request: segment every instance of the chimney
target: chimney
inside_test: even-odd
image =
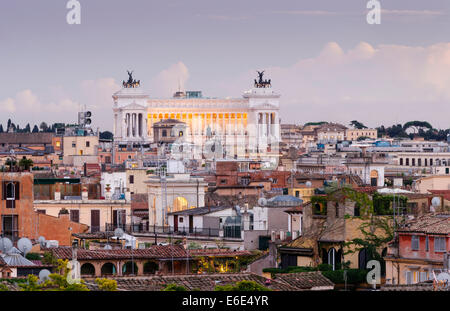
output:
[[[130,202],[131,200],[131,193],[129,188],[126,188],[125,193],[125,198],[126,202]]]
[[[70,216],[69,211],[67,209],[63,208],[59,211],[58,217],[62,219],[66,219],[69,220]]]
[[[88,200],[88,190],[86,186],[82,186],[82,198],[83,202],[84,200]]]
[[[56,183],[55,186],[54,200],[59,200],[57,201],[61,200],[60,184],[58,183]]]

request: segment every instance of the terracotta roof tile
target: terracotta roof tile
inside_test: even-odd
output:
[[[420,233],[439,234],[443,234],[450,235],[450,212],[441,212],[439,213],[432,213],[423,215],[415,219],[406,222],[404,226],[397,231],[401,232],[415,232]]]
[[[191,256],[213,256],[217,257],[244,256],[251,256],[252,254],[250,251],[246,250],[240,250],[218,249],[193,249],[188,251]]]
[[[334,288],[334,283],[324,276],[318,271],[313,272],[288,273],[277,274],[275,280],[280,282],[285,283],[300,290],[304,290],[316,288],[326,288],[330,290]]]
[[[135,249],[133,250],[129,249],[95,250],[77,249],[77,260],[98,260],[121,259],[127,259],[132,257],[136,259],[156,259],[179,258],[185,258],[190,257],[183,246],[173,245],[155,245],[145,249]],[[72,259],[72,248],[68,247],[59,247],[46,249],[46,250],[50,251],[59,259]]]
[[[279,282],[276,280],[271,280],[270,285],[266,285],[267,279],[261,276],[251,273],[226,273],[222,274],[203,274],[181,275],[166,275],[145,277],[123,278],[114,278],[117,282],[117,289],[120,291],[161,291],[167,285],[173,283],[183,286],[188,290],[213,291],[216,285],[224,285],[233,284],[245,280],[254,281],[275,291],[290,291],[298,289],[285,283]],[[98,286],[93,282],[87,281],[88,287],[92,290],[98,290]]]

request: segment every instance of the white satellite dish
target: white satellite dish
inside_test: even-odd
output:
[[[433,197],[431,201],[432,205],[432,206],[437,207],[441,205],[441,198],[439,197]]]
[[[267,203],[267,199],[263,197],[262,197],[258,200],[258,204],[261,206],[265,206]]]
[[[49,276],[51,272],[49,270],[45,269],[44,269],[39,272],[39,280],[40,282],[44,282],[48,280],[49,280]]]
[[[13,244],[10,239],[6,238],[1,238],[0,241],[0,250],[4,253],[8,252],[13,246]]]
[[[311,181],[307,181],[306,184],[306,185],[309,189],[312,185]]]
[[[107,243],[104,247],[105,250],[112,250],[112,246],[108,244]]]
[[[27,238],[20,238],[17,244],[18,249],[22,252],[24,256],[29,252],[31,251],[32,247],[32,242]]]
[[[38,242],[40,243],[41,248],[47,247],[46,246],[46,241],[45,237],[41,236],[38,238]]]
[[[121,237],[122,237],[124,233],[123,229],[119,228],[116,228],[114,232],[114,235],[120,238]]]
[[[435,212],[437,207],[438,208],[441,204],[441,200],[440,197],[433,197],[431,201],[430,212]]]

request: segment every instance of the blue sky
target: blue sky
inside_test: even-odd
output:
[[[426,119],[436,126],[447,128],[450,97],[450,0],[381,0],[382,12],[380,25],[369,25],[366,21],[366,0],[266,1],[163,0],[81,0],[81,25],[67,25],[66,20],[66,0],[48,0],[32,1],[16,0],[0,3],[0,120],[4,125],[10,117],[22,126],[44,120],[48,122],[74,122],[79,105],[85,105],[94,112],[94,124],[104,129],[112,129],[111,95],[127,77],[126,70],[133,69],[147,91],[154,96],[169,96],[180,84],[187,89],[202,90],[206,96],[223,97],[240,97],[243,91],[251,87],[256,70],[265,69],[282,96],[281,117],[285,123],[323,120],[347,123],[355,118],[371,126],[407,121],[413,119]]]

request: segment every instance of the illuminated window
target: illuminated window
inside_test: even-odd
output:
[[[188,204],[187,200],[183,197],[178,197],[174,199],[173,204],[173,211],[171,212],[175,212],[185,210],[188,208]]]

